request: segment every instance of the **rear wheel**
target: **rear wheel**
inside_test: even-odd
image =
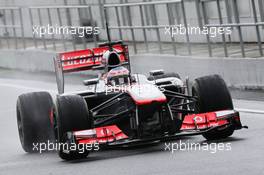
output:
[[[233,105],[231,96],[227,87],[223,79],[218,75],[212,75],[210,76],[206,76],[199,78],[195,79],[192,89],[192,95],[197,97],[198,98],[198,102],[197,102],[195,107],[198,113],[201,113],[217,111],[222,110],[233,109]],[[211,131],[203,134],[203,135],[207,140],[211,140],[222,139],[228,137],[232,135],[234,131],[234,128],[230,127],[226,127],[228,128],[223,128]]]
[[[40,143],[45,143],[48,141],[54,142],[54,133],[50,118],[53,109],[53,105],[52,98],[48,92],[34,92],[32,93],[23,94],[18,97],[16,108],[17,110],[17,122],[19,135],[21,144],[23,148],[26,152],[34,152],[38,151],[32,146]]]
[[[78,95],[69,95],[67,96],[59,96],[57,99],[57,113],[56,117],[57,121],[57,135],[59,143],[59,144],[64,144],[68,141],[67,138],[67,132],[72,131],[76,131],[80,130],[91,129],[93,126],[93,120],[91,115],[89,115],[89,112],[86,101],[80,96]],[[89,151],[85,150],[71,150],[67,151],[63,145],[60,145],[59,154],[59,156],[63,159],[68,160],[79,159],[87,157]]]

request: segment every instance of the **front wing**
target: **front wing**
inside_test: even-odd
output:
[[[125,134],[115,125],[105,126],[92,129],[85,130],[79,131],[74,131],[66,134],[72,138],[67,138],[72,141],[73,141],[77,144],[90,144],[99,143],[100,145],[113,146],[127,145],[140,143],[145,142],[161,141],[165,141],[172,140],[181,136],[199,135],[216,129],[220,130],[227,127],[232,127],[236,130],[244,128],[248,128],[246,126],[242,126],[240,119],[239,112],[232,110],[224,110],[222,111],[210,112],[206,113],[186,115],[182,124],[182,126],[179,132],[173,135],[165,134],[161,136],[153,138],[131,139]]]

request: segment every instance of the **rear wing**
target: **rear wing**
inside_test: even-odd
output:
[[[59,94],[65,93],[64,92],[64,73],[75,72],[90,70],[97,70],[104,69],[106,65],[102,62],[102,57],[104,53],[110,49],[110,47],[118,53],[120,57],[121,64],[128,64],[130,69],[129,55],[128,50],[128,46],[123,44],[122,42],[116,42],[118,43],[111,44],[111,46],[104,44],[96,48],[67,52],[62,53],[58,53],[54,59],[55,70],[56,74],[56,78],[58,89]]]

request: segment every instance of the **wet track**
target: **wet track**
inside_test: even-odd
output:
[[[211,150],[191,150],[193,151],[176,150],[173,152],[166,150],[164,143],[127,149],[105,150],[101,152],[95,152],[90,154],[86,160],[66,162],[61,160],[55,152],[40,154],[26,154],[21,148],[18,136],[16,121],[15,103],[18,95],[27,92],[43,90],[50,91],[55,95],[56,89],[53,77],[49,75],[41,77],[41,82],[36,78],[25,78],[23,74],[17,75],[25,79],[19,80],[2,71],[0,81],[0,136],[1,140],[0,153],[0,175],[13,174],[72,174],[76,175],[85,174],[96,174],[100,175],[121,174],[182,174],[186,175],[201,174],[260,174],[264,174],[264,168],[263,164],[264,160],[264,141],[263,137],[264,129],[264,112],[262,115],[260,110],[264,110],[264,101],[234,100],[235,107],[248,112],[241,112],[241,119],[244,124],[249,126],[249,130],[245,130],[236,131],[233,136],[228,139],[219,142],[231,145],[231,150],[219,151],[215,153]],[[188,143],[193,142],[203,144],[205,141],[202,136],[196,136],[192,137],[186,137],[181,140],[172,141],[171,143]],[[76,85],[70,85],[71,89]]]

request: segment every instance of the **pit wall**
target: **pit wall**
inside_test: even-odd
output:
[[[212,74],[220,74],[225,80],[229,87],[234,87],[248,89],[264,89],[264,58],[214,58],[182,56],[160,55],[150,55],[145,54],[143,55],[135,55],[130,57],[133,73],[142,73],[147,75],[149,70],[158,69],[163,69],[167,72],[177,72],[183,79],[188,77],[192,80],[197,77]],[[37,50],[20,51],[16,50],[0,51],[0,67],[4,68],[34,72],[54,72],[53,58],[57,53]]]

